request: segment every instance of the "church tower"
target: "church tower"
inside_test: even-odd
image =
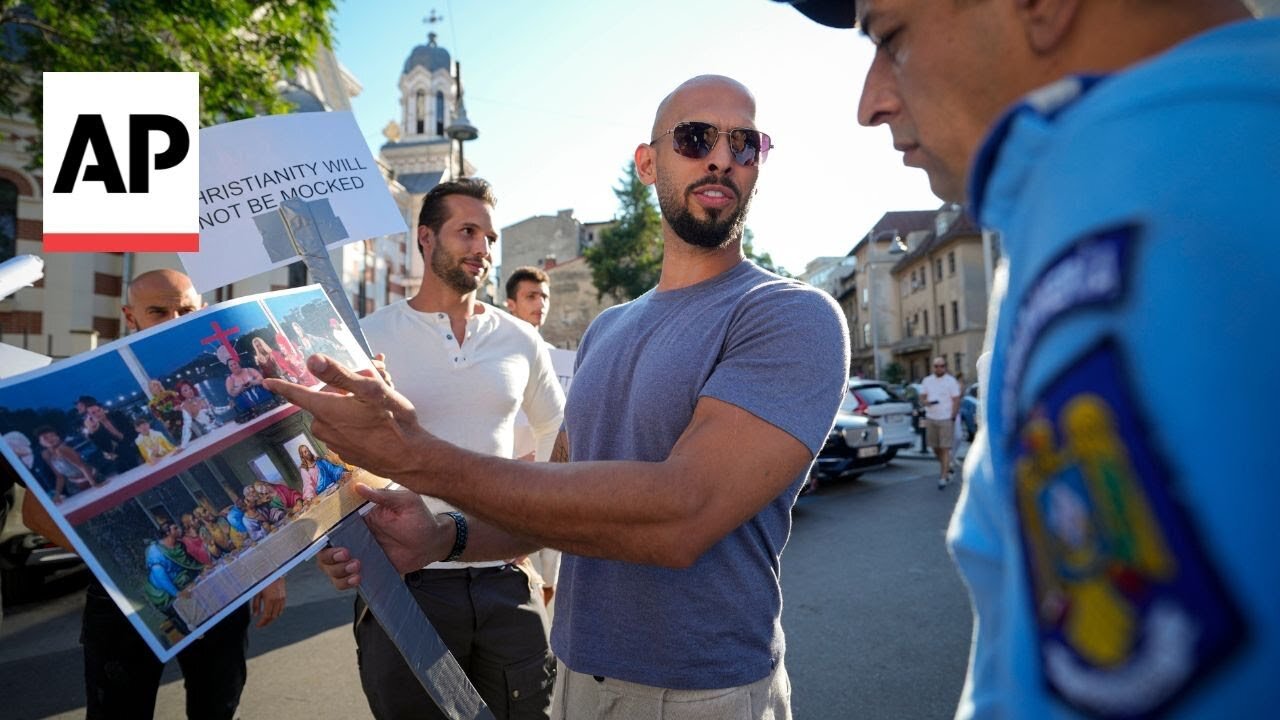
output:
[[[389,123],[383,132],[388,141],[380,150],[382,160],[397,181],[417,200],[442,180],[473,174],[474,168],[468,164],[464,170],[458,167],[458,159],[447,130],[457,117],[457,86],[453,62],[448,51],[438,45],[436,32],[430,32],[426,44],[416,46],[406,60],[400,81],[400,120]]]

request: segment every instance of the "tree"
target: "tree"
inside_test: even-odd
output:
[[[599,299],[608,293],[620,302],[634,299],[656,285],[660,276],[663,254],[661,218],[649,187],[641,182],[633,160],[627,167],[618,187],[613,189],[620,202],[620,212],[616,225],[603,231],[597,243],[585,251],[584,255],[592,270],[592,277]]]
[[[890,384],[900,384],[904,382],[905,376],[905,371],[902,365],[896,361],[890,363],[884,368],[883,375],[883,380]]]
[[[754,251],[754,232],[749,228],[745,228],[742,241],[742,250],[745,256],[760,267],[783,277],[789,278],[793,277],[786,269],[775,264],[769,252],[767,252],[757,255]]]
[[[309,65],[316,48],[330,45],[332,29],[328,18],[335,0],[95,0],[72,2],[65,0],[30,0],[0,4],[0,116],[26,115],[42,127],[42,71],[194,71],[200,73],[201,123],[207,125],[264,114],[288,112],[292,107],[277,92],[277,82],[290,76],[296,67]],[[30,148],[39,165],[40,139],[36,137]]]

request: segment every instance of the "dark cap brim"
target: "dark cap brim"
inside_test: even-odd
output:
[[[825,26],[842,29],[856,27],[856,0],[778,0],[788,2],[807,17]]]

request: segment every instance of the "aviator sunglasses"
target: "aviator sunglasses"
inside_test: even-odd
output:
[[[749,128],[735,128],[723,131],[710,123],[691,121],[679,123],[672,129],[660,134],[649,143],[654,145],[663,135],[671,134],[673,138],[673,148],[679,155],[693,159],[702,159],[708,156],[717,143],[721,135],[728,135],[731,153],[738,164],[749,167],[765,161],[769,150],[773,147],[770,136],[757,130]]]

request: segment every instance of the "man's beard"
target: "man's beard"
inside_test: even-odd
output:
[[[439,243],[433,247],[430,259],[430,270],[451,289],[463,294],[475,291],[484,283],[488,273],[487,269],[478,277],[463,269],[461,261],[455,259],[443,250]]]
[[[751,200],[750,195],[744,199],[736,183],[726,177],[707,176],[687,186],[683,193],[677,193],[672,188],[659,185],[658,199],[662,215],[677,236],[689,244],[706,249],[718,249],[741,237]],[[702,185],[720,184],[731,189],[737,197],[737,206],[729,213],[715,208],[704,208],[708,217],[704,220],[696,219],[688,207],[684,198]]]

